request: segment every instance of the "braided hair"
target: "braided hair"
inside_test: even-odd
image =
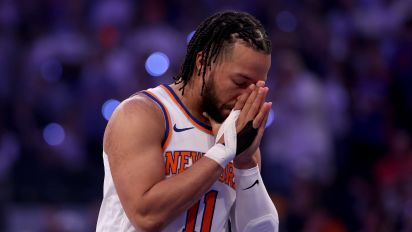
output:
[[[184,88],[190,80],[193,74],[195,66],[197,54],[202,51],[202,65],[198,71],[197,75],[202,74],[202,79],[203,81],[201,94],[204,91],[206,68],[211,66],[212,62],[215,63],[218,57],[223,50],[233,44],[240,39],[244,41],[246,45],[256,50],[267,54],[271,54],[271,43],[266,32],[261,24],[256,18],[249,14],[244,12],[228,11],[224,11],[211,16],[202,22],[197,28],[187,47],[187,54],[178,74],[174,78],[175,84],[184,83],[180,90],[181,90],[184,95]]]

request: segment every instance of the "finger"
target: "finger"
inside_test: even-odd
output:
[[[207,117],[207,119],[211,125],[213,127],[216,123],[208,114],[207,112],[203,112],[202,114],[206,119]]]
[[[264,132],[266,128],[266,124],[268,119],[269,114],[266,114],[258,130],[258,132],[256,138],[256,142],[257,140],[259,144],[263,136]]]
[[[265,102],[262,106],[259,112],[256,116],[253,121],[253,127],[256,129],[260,127],[265,118],[269,113],[270,109],[272,105],[272,103],[270,102]]]
[[[210,124],[211,125],[213,134],[216,135],[221,125],[221,124],[218,123],[205,112],[203,112],[202,115],[208,119]]]
[[[252,147],[258,147],[260,143],[264,133],[265,129],[265,125],[268,118],[268,114],[266,114],[263,119],[261,124],[258,128],[257,130],[258,130],[256,135],[252,144],[248,149],[250,149]],[[271,106],[271,103],[268,103],[263,106],[266,107]]]
[[[202,115],[209,120],[210,123],[213,119],[209,116],[207,112],[203,112]]]
[[[265,81],[258,81],[256,84],[256,86],[260,87],[264,87],[265,85]]]
[[[268,88],[266,87],[262,88],[260,88],[256,97],[247,114],[246,121],[248,121],[253,120],[258,113],[261,108],[263,104],[265,99],[268,92]]]
[[[246,101],[239,116],[238,120],[241,122],[245,123],[246,118],[251,107],[256,97],[258,91],[260,87],[255,87],[253,91],[251,92]]]
[[[234,110],[241,110],[244,106],[250,94],[255,87],[255,85],[253,84],[251,84],[244,93],[240,95],[237,99],[237,101],[234,107]]]

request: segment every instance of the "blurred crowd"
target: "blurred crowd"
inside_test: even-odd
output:
[[[412,1],[406,0],[284,0],[226,1],[208,0],[193,1],[183,0],[170,1],[162,0],[70,0],[0,0],[0,231],[48,231],[94,231],[103,188],[102,136],[107,121],[102,115],[102,105],[109,99],[123,100],[137,91],[165,83],[171,83],[184,58],[188,36],[204,18],[218,11],[229,9],[247,11],[262,21],[272,40],[272,65],[268,82],[273,109],[261,149],[263,153],[263,178],[279,211],[281,231],[329,232],[362,231],[412,231]],[[145,71],[145,61],[150,54],[159,50],[170,58],[170,67],[163,76],[153,77]],[[59,123],[66,134],[60,144],[50,145],[44,139],[44,128],[51,123]]]

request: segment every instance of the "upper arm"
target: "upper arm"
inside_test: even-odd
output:
[[[106,129],[104,139],[104,150],[108,156],[111,172],[116,190],[125,211],[131,221],[135,213],[140,213],[144,214],[145,208],[141,199],[145,193],[153,186],[165,178],[161,144],[165,127],[162,113],[155,103],[145,97],[140,96],[136,96],[126,100],[116,109],[111,118]]]

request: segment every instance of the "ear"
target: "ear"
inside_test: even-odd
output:
[[[202,55],[203,57],[203,52],[198,52],[196,56],[195,68],[196,74],[197,76],[201,76],[202,73],[201,73],[203,69],[204,61]]]

